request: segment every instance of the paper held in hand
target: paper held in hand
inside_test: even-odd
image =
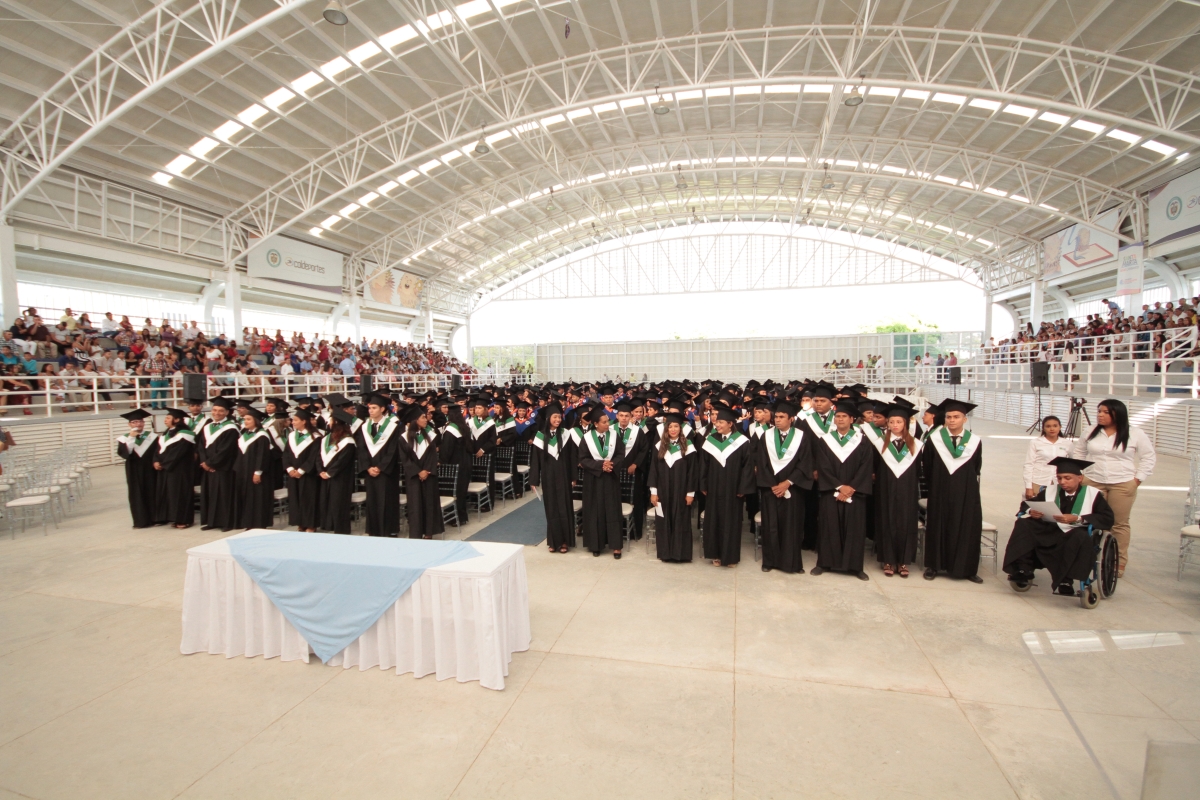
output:
[[[1051,518],[1065,514],[1055,503],[1046,501],[1026,501],[1029,511],[1037,511],[1047,518]]]

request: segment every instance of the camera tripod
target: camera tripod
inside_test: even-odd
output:
[[[1086,399],[1071,397],[1071,409],[1068,421],[1063,435],[1069,438],[1078,438],[1080,434],[1080,417],[1086,420],[1089,426],[1091,425],[1090,417],[1086,409]]]
[[[1037,410],[1035,420],[1027,430],[1027,434],[1040,434],[1042,425],[1043,414],[1042,413],[1042,391],[1040,387],[1035,390],[1037,401]]]

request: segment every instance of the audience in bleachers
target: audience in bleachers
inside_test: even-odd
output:
[[[186,373],[208,373],[213,388],[265,396],[276,386],[333,387],[335,380],[322,381],[322,376],[401,375],[475,375],[475,369],[432,347],[389,341],[344,341],[339,337],[310,342],[298,331],[286,339],[280,329],[273,336],[256,328],[243,328],[240,346],[220,333],[208,338],[194,320],[178,331],[165,319],[158,326],[148,317],[137,327],[124,315],[118,320],[109,312],[96,325],[86,313],[78,316],[68,307],[50,329],[35,308],[30,308],[3,333],[0,358],[0,416],[6,415],[8,405],[23,405],[25,414],[30,414],[31,396],[6,394],[12,392],[49,393],[52,402],[66,411],[91,407],[94,390],[100,402],[113,409],[111,393],[142,388],[151,408],[166,408],[171,379]]]

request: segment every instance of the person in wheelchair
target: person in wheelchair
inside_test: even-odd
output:
[[[1114,513],[1101,492],[1093,487],[1084,485],[1082,471],[1093,462],[1065,457],[1057,457],[1048,462],[1056,469],[1057,485],[1043,486],[1035,497],[1023,501],[1006,548],[1003,568],[1015,590],[1024,591],[1028,589],[1037,568],[1048,568],[1057,595],[1076,596],[1074,582],[1089,579],[1095,563],[1095,550],[1092,539],[1092,530],[1108,530],[1114,523]],[[1028,507],[1029,502],[1051,502],[1062,512],[1048,519],[1041,513]]]

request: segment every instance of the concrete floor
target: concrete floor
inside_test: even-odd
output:
[[[1200,573],[1175,581],[1175,558],[1185,493],[1145,491],[1135,507],[1131,564],[1117,595],[1092,612],[1049,594],[1047,583],[1018,596],[985,565],[983,586],[956,581],[886,578],[872,565],[869,583],[837,574],[793,576],[759,571],[746,537],[745,559],[737,569],[661,564],[635,545],[621,561],[527,547],[533,638],[531,650],[514,656],[505,692],[449,681],[274,660],[179,655],[180,615],[186,548],[215,538],[209,531],[130,530],[120,469],[105,467],[69,524],[43,538],[39,530],[0,540],[0,798],[340,797],[473,798],[1103,797],[1106,788],[1020,642],[1028,629],[1200,630]],[[1006,536],[1018,493],[1025,440],[989,437],[984,443],[984,513]],[[1187,462],[1164,456],[1150,484],[1187,486]],[[973,427],[984,436],[1019,436],[1018,427],[980,421]],[[1200,720],[1175,733],[1185,741],[1200,738]],[[1140,774],[1140,752],[1122,764]],[[1111,730],[1128,727],[1114,715]]]

